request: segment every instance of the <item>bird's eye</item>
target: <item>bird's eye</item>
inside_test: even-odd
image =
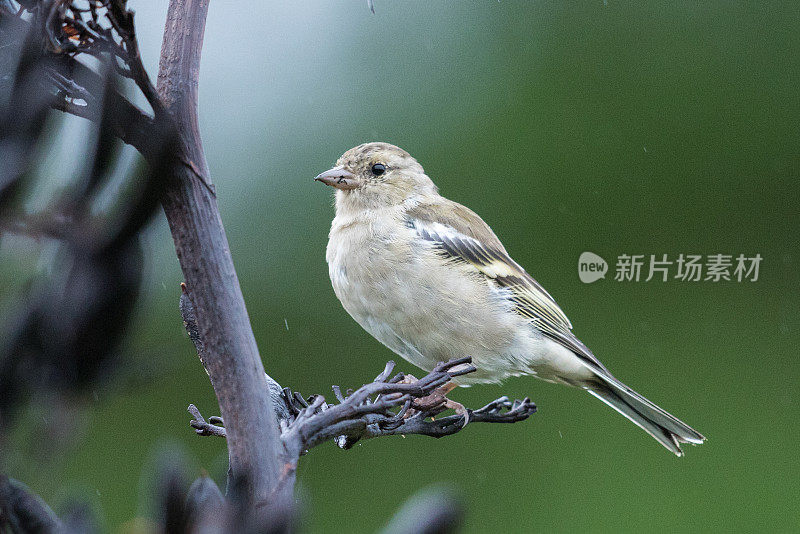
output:
[[[386,169],[386,166],[382,164],[378,163],[379,164],[374,164],[371,169],[371,171],[374,175],[379,176],[385,173]]]

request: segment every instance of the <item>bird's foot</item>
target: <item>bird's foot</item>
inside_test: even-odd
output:
[[[420,412],[431,412],[438,413],[448,408],[443,407],[447,400],[446,395],[452,388],[449,383],[435,389],[427,396],[414,399],[410,408],[407,412],[404,418],[408,418]],[[403,379],[398,382],[401,384],[411,384],[419,381],[414,375],[406,374]]]
[[[466,426],[469,422],[469,412],[467,408],[462,404],[447,398],[446,397],[444,405],[445,409],[451,409],[458,415],[462,416],[464,419],[462,426],[462,428]]]
[[[420,412],[430,414],[432,419],[437,414],[449,409],[452,409],[456,414],[464,417],[463,427],[469,422],[469,412],[463,405],[446,397],[447,394],[454,389],[458,385],[451,383],[447,383],[442,386],[437,388],[427,396],[415,399],[412,403],[409,412],[415,412],[410,415],[407,412],[406,417],[413,415]]]

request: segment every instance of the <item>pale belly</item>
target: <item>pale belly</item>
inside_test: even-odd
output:
[[[377,231],[365,237],[365,233],[344,229],[332,233],[328,249],[329,272],[335,293],[347,311],[364,329],[389,348],[416,366],[428,371],[439,361],[471,356],[478,372],[458,378],[458,383],[497,382],[507,377],[523,374],[539,374],[541,378],[550,379],[553,358],[561,358],[556,347],[520,316],[513,312],[511,303],[481,276],[471,273],[466,266],[432,261],[435,251],[426,243],[419,243],[413,251],[409,246],[402,247],[396,243],[411,241],[391,239],[391,234]]]

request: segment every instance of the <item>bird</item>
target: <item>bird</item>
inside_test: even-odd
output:
[[[549,293],[521,266],[513,260],[491,228],[472,210],[440,195],[437,186],[408,152],[387,142],[370,142],[355,147],[342,154],[334,167],[316,176],[315,180],[335,189],[335,213],[325,254],[333,290],[346,311],[366,331],[399,356],[428,372],[439,362],[470,355],[477,371],[455,378],[443,394],[455,387],[498,382],[513,376],[530,375],[542,380],[583,389],[629,419],[675,455],[683,456],[681,444],[702,444],[706,437],[619,381],[573,333],[571,322]]]

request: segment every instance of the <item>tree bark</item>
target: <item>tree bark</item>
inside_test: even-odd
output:
[[[286,484],[279,484],[282,468],[279,432],[262,365],[223,227],[202,146],[197,117],[198,80],[201,51],[209,0],[170,0],[160,60],[157,89],[166,111],[172,116],[182,139],[181,162],[174,167],[173,183],[163,203],[187,287],[188,295],[194,305],[199,331],[205,344],[205,365],[219,402],[220,411],[225,420],[231,472],[234,477],[245,481],[252,504],[287,505],[290,501],[293,488]]]

